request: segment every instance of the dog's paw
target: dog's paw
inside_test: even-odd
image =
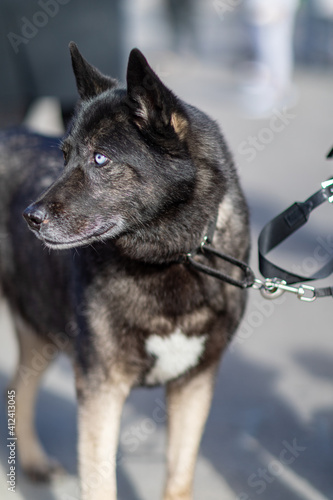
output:
[[[58,477],[62,476],[66,474],[65,470],[59,462],[52,458],[50,458],[42,463],[34,464],[24,467],[24,470],[29,479],[34,482],[47,483]]]

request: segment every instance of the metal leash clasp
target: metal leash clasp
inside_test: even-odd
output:
[[[326,181],[322,182],[321,185],[323,189],[328,191],[328,196],[327,198],[329,203],[333,203],[333,179],[331,178]]]
[[[264,279],[264,281],[256,279],[252,287],[260,290],[261,295],[265,298],[270,300],[275,299],[279,297],[285,292],[287,292],[295,294],[299,300],[306,302],[313,302],[317,297],[315,288],[304,284],[298,286],[294,286],[288,285],[286,281],[275,278]]]

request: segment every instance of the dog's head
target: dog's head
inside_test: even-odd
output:
[[[203,115],[180,100],[161,82],[139,50],[133,49],[129,57],[127,72],[127,90],[115,80],[103,75],[82,57],[75,43],[70,43],[73,68],[80,98],[72,124],[62,143],[64,158],[64,172],[39,199],[25,210],[24,215],[31,229],[51,248],[71,248],[113,238],[121,239],[127,244],[131,234],[140,239],[150,227],[150,239],[160,239],[157,228],[163,220],[166,226],[170,219],[178,218],[188,204],[192,204],[181,225],[185,231],[192,223],[191,216],[196,209],[195,194],[199,188],[209,207],[206,212],[211,212],[213,202],[215,209],[221,196],[220,184],[222,177],[220,168],[216,166],[209,172],[204,158],[206,145],[198,149],[200,134],[211,133],[212,122],[206,117],[208,131],[198,131]],[[202,162],[206,174],[205,181],[200,182],[197,163]],[[200,232],[205,209],[197,214],[196,228]],[[194,126],[194,115],[199,118]],[[193,152],[194,148],[198,152],[197,157]]]

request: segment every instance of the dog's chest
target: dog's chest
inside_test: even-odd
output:
[[[122,359],[129,369],[138,370],[137,377],[143,385],[154,385],[163,384],[184,374],[195,367],[205,359],[207,347],[211,344],[211,328],[216,319],[216,312],[204,299],[202,292],[193,279],[177,267],[173,272],[169,271],[151,276],[139,276],[138,272],[133,276],[124,272],[111,281],[111,286],[105,286],[100,289],[101,295],[94,293],[93,298],[96,307],[91,308],[90,318],[95,318],[91,323],[96,333],[95,338],[104,337],[107,330],[113,344],[112,351],[116,359]],[[97,315],[95,312],[99,309],[102,302],[106,313]],[[107,323],[96,324],[97,318],[107,319]],[[107,353],[103,347],[101,354],[102,358]]]
[[[172,333],[165,337],[153,334],[146,339],[145,344],[146,353],[155,359],[154,364],[146,376],[145,381],[146,385],[162,384],[181,375],[198,364],[204,352],[205,347],[206,335],[196,336],[188,336],[184,335],[179,327]]]

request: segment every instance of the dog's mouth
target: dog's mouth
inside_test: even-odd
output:
[[[114,237],[119,234],[120,230],[119,224],[114,222],[107,227],[82,236],[72,237],[68,238],[59,236],[52,238],[49,236],[44,235],[39,232],[36,232],[36,236],[38,236],[48,248],[61,250],[62,249],[68,249],[82,246],[86,246],[91,244],[95,242],[105,240],[105,239]]]

